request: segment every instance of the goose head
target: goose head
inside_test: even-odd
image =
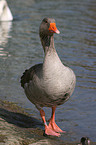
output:
[[[50,47],[51,44],[51,47],[54,47],[54,40],[51,40],[54,38],[52,37],[54,33],[60,34],[59,33],[61,32],[57,29],[55,21],[53,18],[44,18],[41,23],[39,30],[39,33],[41,41],[44,51],[45,52],[46,51],[48,47]]]
[[[55,20],[51,18],[44,18],[42,21],[42,22],[40,26],[39,31],[40,37],[47,36],[45,35],[50,36],[51,36],[55,33],[59,34],[61,32],[57,29],[56,25]]]

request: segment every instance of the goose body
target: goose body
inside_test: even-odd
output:
[[[48,56],[47,60],[49,61],[43,64],[39,64],[32,67],[24,73],[23,77],[22,78],[22,82],[24,77],[29,80],[24,82],[23,86],[25,90],[25,92],[29,100],[36,105],[36,107],[40,108],[41,107],[51,107],[55,105],[60,105],[64,103],[64,102],[68,100],[73,91],[75,86],[75,82],[74,81],[75,77],[73,72],[70,68],[66,67],[64,67],[62,63],[58,60],[58,56],[53,56],[54,54],[52,56]],[[54,60],[57,59],[58,61],[58,62]],[[57,58],[54,58],[55,57]]]
[[[25,71],[22,77],[21,78],[21,86],[24,88],[25,92],[25,93],[28,98],[37,108],[40,112],[41,117],[44,117],[41,115],[45,113],[44,112],[42,109],[42,107],[52,107],[52,116],[50,120],[51,120],[48,127],[47,125],[47,129],[49,127],[53,120],[56,107],[57,106],[62,104],[69,99],[69,98],[72,94],[75,87],[76,79],[74,72],[68,67],[64,66],[61,61],[55,49],[54,44],[54,33],[59,33],[59,30],[57,30],[54,19],[46,18],[44,18],[40,26],[40,30],[39,32],[41,41],[45,54],[44,60],[43,63],[39,64],[36,65]],[[54,135],[59,136],[60,134],[56,132],[62,132],[62,131],[56,124],[54,128],[58,127],[57,128],[57,130],[53,129],[51,129],[52,131],[50,134],[46,129],[46,121],[42,118],[45,124],[45,133],[49,135]]]
[[[12,13],[11,12],[6,1],[7,0],[0,0],[0,21],[12,21],[13,19]]]

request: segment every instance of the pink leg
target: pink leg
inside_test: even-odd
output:
[[[47,125],[45,118],[45,112],[42,110],[40,110],[40,114],[44,123],[45,127],[45,134],[54,136],[58,136],[59,138],[60,134],[58,133],[57,133]]]
[[[52,115],[50,120],[49,121],[49,128],[56,132],[66,133],[64,132],[66,131],[63,131],[59,128],[55,122],[55,114],[56,106],[54,107],[52,107]]]

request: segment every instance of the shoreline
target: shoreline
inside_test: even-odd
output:
[[[61,141],[58,137],[44,136],[43,123],[37,119],[31,116],[27,113],[25,112],[23,108],[20,107],[14,103],[6,101],[4,101],[0,100],[0,145],[41,145],[39,144],[46,145],[65,145],[78,145],[79,141],[78,143],[76,142],[69,143],[67,142]]]

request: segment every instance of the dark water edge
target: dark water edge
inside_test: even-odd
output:
[[[24,109],[15,104],[11,102],[5,101],[1,101],[0,99],[0,131],[1,129],[0,138],[0,145],[10,145],[8,144],[17,145],[27,145],[32,144],[37,145],[44,144],[48,145],[46,144],[55,145],[53,144],[60,145],[78,145],[79,141],[77,142],[62,141],[60,138],[56,137],[52,137],[46,136],[46,137],[42,134],[44,134],[43,125],[37,118],[34,118],[31,114],[31,116],[27,113],[24,110]],[[96,145],[96,142],[91,142],[91,145]]]

